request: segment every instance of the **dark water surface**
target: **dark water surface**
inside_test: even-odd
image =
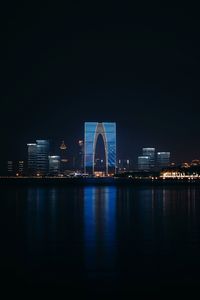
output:
[[[109,296],[115,298],[120,295],[136,294],[147,295],[156,294],[161,295],[172,294],[174,290],[181,295],[199,293],[200,285],[200,187],[146,187],[89,187],[43,188],[1,188],[0,192],[1,200],[1,213],[2,219],[6,219],[5,236],[4,274],[11,286],[21,293],[28,289],[30,293],[42,290],[49,293],[71,293],[92,296]]]

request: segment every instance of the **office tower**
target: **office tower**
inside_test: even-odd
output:
[[[13,176],[15,172],[14,171],[14,165],[13,161],[9,161],[11,160],[7,161],[7,175],[9,176]]]
[[[63,175],[66,170],[67,170],[68,166],[68,161],[69,161],[67,157],[67,148],[65,144],[64,140],[63,140],[60,146],[60,171]]]
[[[37,144],[35,143],[29,143],[28,145],[27,143],[28,149],[28,175],[34,175],[36,174],[37,166]]]
[[[50,149],[49,141],[47,140],[36,140],[37,146],[37,157],[36,164],[37,174],[42,175],[46,175],[48,173],[49,165],[49,158],[48,160],[49,152],[49,147]]]
[[[138,170],[144,171],[148,171],[150,168],[150,157],[148,156],[138,156]]]
[[[60,172],[60,156],[49,156],[49,174],[52,175],[58,175]]]
[[[84,170],[89,173],[94,174],[95,168],[95,156],[97,140],[100,134],[102,137],[104,146],[105,154],[105,174],[111,173],[115,173],[116,169],[116,123],[111,123],[103,122],[105,123],[91,122],[85,122],[85,126],[84,149]]]
[[[157,167],[160,168],[166,167],[170,165],[170,152],[157,152]]]
[[[18,169],[17,173],[20,175],[23,175],[24,173],[24,161],[18,161]]]
[[[142,155],[145,156],[149,156],[150,160],[150,167],[151,169],[155,167],[155,148],[143,148],[142,151]]]

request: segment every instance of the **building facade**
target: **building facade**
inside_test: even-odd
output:
[[[8,162],[7,160],[7,174],[8,176],[12,176],[15,175],[14,165],[13,161],[9,160]]]
[[[28,175],[35,175],[37,170],[37,144],[35,143],[29,143],[28,145],[27,143],[28,151]]]
[[[64,141],[65,140],[63,140],[59,148],[60,148],[60,171],[63,175],[68,168],[69,160],[67,156],[67,147]]]
[[[150,157],[148,156],[138,156],[138,170],[145,171],[151,170],[150,169]]]
[[[149,156],[149,164],[151,169],[155,167],[155,148],[143,148],[142,151],[142,155],[145,156]]]
[[[48,157],[49,155],[50,145],[48,140],[36,140],[37,146],[37,157],[36,164],[37,174],[40,175],[44,175],[48,174],[49,168],[49,161]]]
[[[170,152],[157,152],[157,166],[158,168],[162,168],[166,167],[170,165]]]
[[[52,156],[54,155],[50,156],[49,157],[49,174],[52,175],[58,175],[60,172],[60,156],[54,156],[56,155]]]
[[[85,122],[84,139],[84,171],[87,173],[94,174],[95,168],[95,155],[97,140],[100,134],[102,136],[103,140],[104,147],[105,153],[105,161],[106,159],[105,168],[105,174],[114,173],[115,173],[116,167],[116,123],[112,122],[113,123],[105,122],[101,123],[95,122]]]

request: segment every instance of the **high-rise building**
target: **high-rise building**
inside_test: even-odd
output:
[[[166,167],[170,165],[170,152],[157,152],[157,167],[160,168]]]
[[[60,171],[63,175],[66,170],[67,170],[68,166],[69,159],[67,157],[67,146],[65,144],[64,140],[63,140],[60,146]]]
[[[37,146],[37,160],[36,164],[37,168],[37,174],[42,175],[46,175],[48,173],[49,167],[49,159],[48,159],[50,147],[49,142],[48,140],[36,140]]]
[[[60,172],[60,156],[49,156],[49,174],[52,175],[58,175]]]
[[[23,175],[24,173],[24,161],[20,160],[19,162],[18,160],[18,173],[19,175]]]
[[[28,145],[27,143],[28,149],[28,174],[31,175],[35,175],[37,170],[37,144],[35,143],[29,143]]]
[[[145,156],[149,156],[149,161],[150,167],[151,169],[155,167],[155,148],[143,148],[142,151],[142,155]]]
[[[97,140],[100,134],[102,138],[104,146],[105,154],[105,174],[112,173],[116,172],[116,123],[109,123],[105,122],[101,123],[95,122],[85,122],[85,126],[84,149],[84,168],[85,172],[91,173],[94,174],[95,168],[95,156]]]
[[[78,166],[77,166],[79,170],[83,170],[84,166],[84,142],[83,140],[79,140],[78,143],[79,147],[78,156]]]
[[[148,171],[150,168],[150,157],[148,156],[138,156],[138,170],[144,171]]]
[[[7,160],[7,175],[9,176],[13,176],[14,174],[14,165],[13,161],[9,160],[8,162]]]

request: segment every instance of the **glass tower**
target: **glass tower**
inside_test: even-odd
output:
[[[150,169],[150,157],[148,156],[138,156],[138,170],[141,170],[146,171]]]
[[[29,143],[28,145],[27,143],[28,151],[28,174],[30,175],[34,175],[36,174],[37,164],[37,144],[35,143]]]
[[[49,156],[49,174],[52,175],[58,175],[60,172],[60,156]]]
[[[47,140],[36,140],[37,146],[37,159],[36,161],[37,173],[41,175],[46,175],[48,173],[49,165],[49,158],[48,160],[49,152],[49,141]]]
[[[97,140],[99,135],[101,135],[103,139],[104,147],[105,151],[106,167],[105,173],[107,174],[110,173],[114,173],[116,168],[116,123],[110,123],[105,122],[101,123],[95,122],[85,122],[84,143],[84,171],[90,173],[94,174],[94,163],[96,147]]]
[[[160,168],[169,166],[170,162],[170,152],[157,152],[157,166]]]
[[[149,160],[150,168],[154,168],[155,166],[155,148],[143,148],[142,151],[143,156],[149,156]]]

